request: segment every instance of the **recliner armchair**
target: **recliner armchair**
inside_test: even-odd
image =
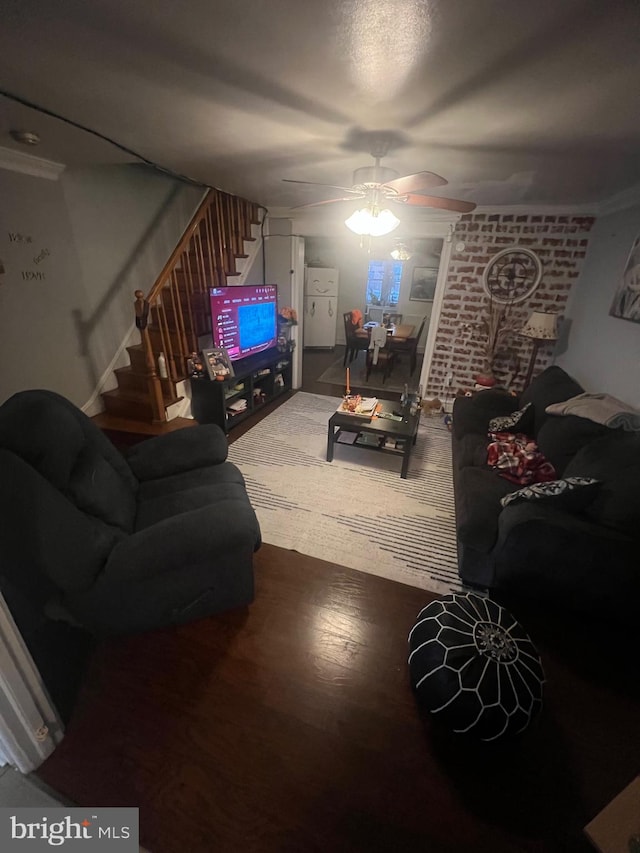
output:
[[[227,460],[227,439],[216,425],[201,425],[158,436],[134,446],[125,458],[82,411],[54,391],[20,391],[0,407],[0,579],[40,602],[50,617],[67,619],[100,636],[137,632],[185,622],[251,602],[253,598],[253,553],[261,545],[260,529],[239,470]]]

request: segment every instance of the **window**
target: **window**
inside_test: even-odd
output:
[[[397,305],[400,297],[400,287],[403,269],[403,261],[371,260],[369,264],[366,297],[367,305]]]

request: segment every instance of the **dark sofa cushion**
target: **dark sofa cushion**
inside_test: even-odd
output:
[[[486,468],[468,467],[460,471],[456,477],[455,499],[456,511],[456,524],[458,537],[464,545],[482,553],[487,553],[494,547],[498,533],[498,521],[502,508],[500,501],[508,493],[513,491],[513,484],[498,475],[495,471]]]
[[[128,533],[132,532],[136,513],[136,496],[116,470],[92,447],[86,446],[78,455],[66,488],[62,490],[79,510],[121,530]]]
[[[0,447],[11,451],[30,465],[56,488],[66,488],[73,467],[79,454],[86,445],[82,431],[72,414],[64,410],[52,416],[53,411],[49,398],[36,397],[36,393],[20,392],[4,403],[0,410]]]
[[[566,467],[564,477],[573,476],[594,477],[602,482],[601,488],[595,498],[585,510],[585,514],[598,523],[625,533],[637,539],[640,538],[640,503],[638,496],[640,477],[640,433],[629,433],[622,430],[608,430],[609,434],[592,442],[581,449]]]
[[[230,483],[244,485],[244,478],[237,466],[230,462],[224,462],[218,465],[214,465],[195,470],[175,474],[171,476],[159,479],[141,482],[138,497],[140,503],[153,498],[172,493],[185,491],[206,486]]]
[[[534,413],[534,421],[533,434],[536,439],[543,424],[549,416],[546,412],[546,407],[551,404],[564,401],[585,391],[582,387],[560,367],[554,365],[549,367],[536,377],[520,397],[519,405],[520,409],[529,402],[533,403]]]
[[[537,435],[537,443],[540,450],[543,454],[553,465],[558,475],[562,475],[567,465],[579,450],[587,444],[611,432],[607,427],[573,415],[565,416],[548,416]]]
[[[138,480],[143,481],[167,477],[181,472],[222,463],[226,460],[228,451],[228,442],[223,430],[215,424],[204,424],[199,426],[189,427],[149,439],[133,447],[127,455],[127,461]]]
[[[0,504],[3,509],[2,532],[2,571],[29,595],[29,586],[40,585],[45,578],[63,591],[88,589],[103,569],[112,550],[125,536],[123,532],[84,513],[22,458],[8,451],[0,449]]]
[[[453,432],[454,438],[458,439],[469,433],[477,433],[487,436],[489,422],[493,417],[512,414],[518,407],[518,400],[507,392],[494,390],[484,390],[476,393],[469,397],[459,397],[455,399],[453,409]]]
[[[136,523],[136,532],[157,524],[166,519],[170,519],[180,514],[190,513],[208,506],[210,510],[209,524],[213,526],[225,527],[233,524],[233,519],[225,515],[227,501],[244,502],[249,503],[244,485],[229,482],[216,484],[202,485],[188,490],[160,495],[141,502]]]
[[[486,466],[487,460],[487,450],[489,439],[486,434],[469,433],[453,444],[453,465],[456,470],[470,466],[477,467]]]
[[[190,471],[160,480],[149,481],[140,485],[138,514],[136,520],[136,532],[173,516],[210,506],[212,510],[210,523],[215,525],[230,523],[229,519],[220,519],[215,508],[223,502],[230,500],[249,502],[242,474],[236,466],[229,462],[194,471]]]
[[[116,449],[79,409],[56,393],[45,391],[24,391],[16,394],[2,406],[0,413],[0,445],[19,456],[82,511],[98,520],[127,532],[131,532],[135,520],[137,483]]]

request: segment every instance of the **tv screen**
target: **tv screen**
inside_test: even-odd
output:
[[[244,285],[242,286],[229,286],[210,289],[210,299],[213,345],[226,348],[231,360],[237,360],[263,351],[276,346],[278,333],[277,324],[277,285]]]

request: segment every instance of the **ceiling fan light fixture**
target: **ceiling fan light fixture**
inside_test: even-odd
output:
[[[397,261],[407,261],[412,257],[412,253],[408,249],[405,243],[399,241],[394,248],[390,253],[392,258]]]
[[[349,218],[345,220],[345,225],[356,234],[360,236],[369,236],[376,237],[383,236],[392,232],[400,224],[400,220],[387,208],[381,210],[374,206],[370,206],[355,211]]]

